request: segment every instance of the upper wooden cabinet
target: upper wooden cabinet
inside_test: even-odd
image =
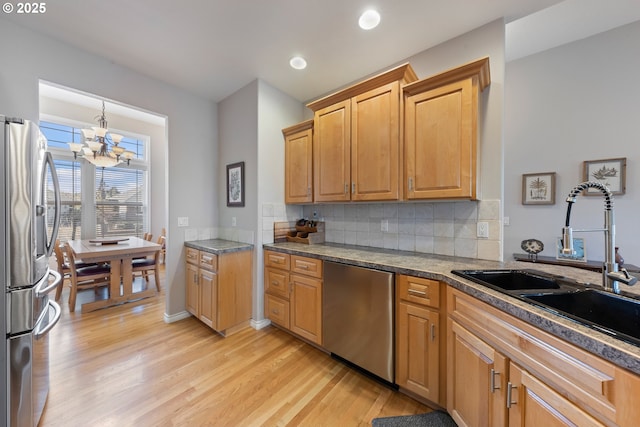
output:
[[[285,140],[285,203],[308,203],[313,202],[313,180],[312,157],[313,120],[309,120],[282,130]]]
[[[314,202],[349,201],[397,200],[399,196],[399,188],[401,85],[418,80],[417,76],[409,64],[405,64],[391,70],[321,99],[307,105],[314,113],[313,150]]]
[[[405,163],[404,189],[407,199],[476,199],[477,177],[479,93],[490,83],[489,58],[484,58],[451,70],[414,82],[403,87],[405,111],[404,117]]]

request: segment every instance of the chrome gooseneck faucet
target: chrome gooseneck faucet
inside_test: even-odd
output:
[[[629,285],[634,285],[638,279],[630,274],[623,268],[618,272],[618,265],[615,260],[615,226],[613,204],[613,197],[609,189],[604,185],[598,182],[588,181],[577,185],[571,191],[566,200],[568,204],[567,208],[565,225],[562,230],[562,253],[568,255],[576,254],[573,245],[573,231],[579,232],[596,231],[604,231],[605,235],[605,258],[603,269],[602,283],[605,290],[620,293],[619,282]],[[599,190],[603,193],[605,200],[605,208],[604,228],[598,229],[572,230],[570,226],[570,218],[572,205],[576,202],[577,195],[589,188],[594,188]]]

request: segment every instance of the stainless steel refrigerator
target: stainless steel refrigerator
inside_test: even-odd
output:
[[[54,301],[49,299],[49,293],[60,285],[61,278],[57,271],[49,269],[49,261],[58,232],[60,207],[60,191],[51,155],[47,150],[47,142],[36,124],[25,120],[0,116],[2,127],[0,134],[0,224],[0,273],[2,277],[4,292],[0,292],[2,315],[0,321],[4,337],[0,354],[2,365],[0,387],[0,414],[6,415],[5,425],[11,427],[36,426],[43,412],[49,389],[49,342],[48,333],[56,324],[60,316],[60,308]]]

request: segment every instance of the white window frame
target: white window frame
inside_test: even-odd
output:
[[[98,168],[90,162],[77,158],[81,165],[81,239],[90,239],[96,237],[96,203],[95,199],[96,189],[96,177],[100,172]],[[109,130],[130,138],[142,141],[144,148],[145,159],[133,158],[129,164],[123,163],[115,167],[121,167],[141,170],[146,172],[145,177],[143,200],[143,229],[149,230],[151,221],[150,214],[150,136],[110,127]],[[79,129],[95,126],[95,123],[91,124],[46,114],[40,114],[40,120],[61,125],[73,127]],[[70,149],[62,149],[58,147],[48,147],[54,160],[74,160],[74,156]]]

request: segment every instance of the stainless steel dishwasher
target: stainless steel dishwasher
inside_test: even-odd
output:
[[[323,346],[333,354],[364,369],[393,384],[395,380],[394,375],[394,277],[393,273],[325,261],[324,266],[323,303]]]

